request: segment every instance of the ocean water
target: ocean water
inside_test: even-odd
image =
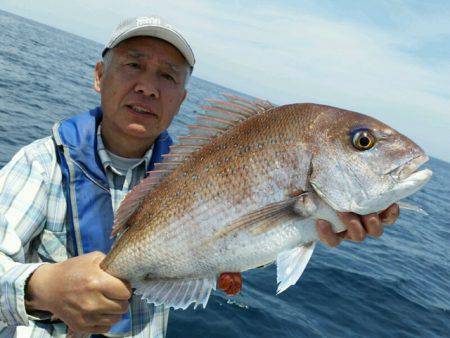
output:
[[[276,270],[273,266],[244,273],[243,291],[232,299],[219,292],[214,294],[205,310],[172,311],[169,322],[168,338],[211,337],[256,337],[450,337],[450,163],[431,158],[428,166],[435,172],[433,178],[425,188],[413,196],[409,201],[423,207],[431,216],[426,216],[405,211],[395,225],[387,228],[380,240],[369,239],[363,244],[345,243],[334,249],[319,245],[300,281],[280,295],[276,296]],[[0,11],[0,167],[7,163],[18,149],[36,139],[49,135],[52,124],[59,119],[91,108],[99,104],[99,97],[92,88],[93,69],[103,46],[97,43],[5,12]],[[220,93],[233,91],[194,77],[189,84],[190,94],[170,130],[175,136],[186,132],[186,125],[192,123],[204,98],[219,97]]]

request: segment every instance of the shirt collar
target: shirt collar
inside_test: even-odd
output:
[[[97,131],[97,151],[100,159],[102,163],[104,169],[110,168],[113,172],[120,175],[120,171],[119,173],[111,164],[111,159],[109,155],[103,142],[103,140],[101,134],[101,124],[99,124]],[[138,166],[145,162],[145,168],[148,168],[151,159],[153,146],[152,144],[146,152],[142,158],[142,161],[138,162],[134,167],[133,165],[133,169]]]

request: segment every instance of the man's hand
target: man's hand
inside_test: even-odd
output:
[[[32,274],[27,287],[27,296],[31,299],[25,303],[28,311],[38,310],[51,312],[53,316],[65,322],[72,331],[79,333],[104,333],[109,331],[110,327],[121,319],[122,314],[126,312],[129,304],[128,299],[132,296],[131,288],[122,281],[104,272],[99,265],[105,255],[99,252],[95,252],[69,259],[60,263],[42,265]]]
[[[240,273],[222,273],[219,278],[217,283],[217,287],[221,289],[229,295],[233,296],[237,294],[241,289],[242,287],[242,277]]]
[[[333,231],[330,223],[324,220],[318,220],[316,223],[317,230],[320,240],[324,243],[332,247],[339,245],[343,239],[351,240],[355,242],[362,242],[367,235],[378,238],[383,234],[384,224],[394,224],[399,215],[399,208],[397,204],[393,204],[388,208],[379,214],[379,215],[375,213],[363,216],[352,213],[338,213],[338,215],[342,221],[347,227],[347,231],[336,234]]]

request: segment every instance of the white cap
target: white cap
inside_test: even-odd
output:
[[[119,24],[113,33],[109,41],[102,52],[102,56],[104,56],[107,50],[113,48],[123,41],[130,38],[140,36],[148,36],[158,38],[167,41],[180,51],[187,61],[189,65],[193,67],[195,63],[195,58],[192,50],[190,46],[180,33],[176,30],[162,18],[157,16],[144,16],[140,17],[130,18]]]

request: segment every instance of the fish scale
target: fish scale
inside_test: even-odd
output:
[[[225,245],[221,242],[217,242],[215,246],[210,246],[208,251],[202,247],[202,238],[201,234],[205,234],[207,239],[214,230],[220,229],[223,223],[228,223],[237,218],[238,215],[244,214],[254,206],[254,195],[246,194],[247,198],[243,199],[239,191],[235,194],[230,196],[223,196],[221,200],[215,200],[210,198],[214,191],[205,190],[205,194],[202,195],[200,203],[208,206],[209,214],[193,212],[191,215],[189,211],[198,209],[199,202],[195,203],[190,203],[188,210],[189,217],[183,218],[176,222],[172,222],[170,227],[163,231],[156,231],[149,236],[136,243],[139,248],[136,252],[143,253],[144,257],[135,257],[137,263],[142,261],[146,255],[148,259],[156,259],[145,254],[149,250],[145,250],[147,243],[154,243],[154,247],[158,248],[164,243],[167,250],[161,249],[153,253],[149,253],[164,257],[167,262],[175,251],[180,257],[173,261],[176,265],[171,266],[171,272],[175,275],[182,275],[186,266],[190,259],[189,259],[185,252],[191,252],[196,261],[202,261],[208,256],[213,255],[217,252],[221,252],[219,248]],[[215,215],[221,215],[221,218],[214,219],[217,227],[210,226],[208,221]],[[178,243],[191,243],[190,247],[175,249]],[[275,191],[269,191],[264,188],[264,194],[271,195],[275,195]],[[222,266],[229,271],[236,266],[235,262],[233,266]],[[239,208],[228,208],[235,203],[239,203]],[[186,231],[194,227],[197,228],[196,232]],[[247,189],[253,185],[248,184],[243,188]],[[163,270],[167,276],[167,265]],[[233,256],[239,261],[241,258]],[[220,257],[215,260],[220,262]],[[253,188],[253,193],[257,190]],[[221,259],[226,259],[223,255]],[[129,276],[129,272],[124,273]],[[189,220],[197,221],[194,223]],[[210,264],[215,265],[214,261]]]
[[[205,140],[204,132],[211,133],[206,142],[194,147],[183,144],[174,147],[161,166],[173,169],[154,172],[126,197],[118,213],[114,233],[121,232],[116,244],[101,265],[105,271],[119,278],[130,281],[140,294],[150,302],[184,309],[192,303],[205,305],[218,275],[222,272],[239,272],[277,261],[279,292],[296,282],[306,266],[314,248],[310,243],[318,239],[314,224],[318,217],[332,222],[336,231],[344,231],[345,227],[336,215],[335,211],[353,211],[352,206],[365,207],[369,212],[372,204],[387,206],[396,201],[388,194],[395,189],[395,198],[412,193],[412,183],[416,190],[426,182],[427,177],[411,182],[394,182],[391,177],[378,176],[368,170],[369,166],[383,167],[383,162],[370,162],[370,154],[363,154],[350,145],[351,133],[362,125],[375,134],[388,132],[395,136],[391,146],[382,138],[376,151],[384,152],[391,163],[385,164],[391,168],[398,161],[398,168],[416,158],[424,155],[423,151],[411,141],[380,122],[364,115],[332,107],[312,104],[298,104],[276,107],[229,96],[232,104],[215,102],[214,114],[222,113],[226,116],[202,116],[199,127],[191,126],[192,135],[184,138],[185,142]],[[355,184],[359,187],[367,185],[367,191],[351,190]],[[399,155],[399,143],[410,150]],[[358,199],[353,200],[353,194],[368,206],[361,206]],[[136,210],[128,219],[129,210]],[[239,115],[248,117],[237,120]],[[242,112],[235,110],[241,105]]]
[[[148,200],[142,204],[141,210],[148,210],[141,214],[141,220],[130,220],[135,224],[133,230],[140,226],[147,229],[152,226],[156,227],[166,220],[155,217],[150,221],[150,213],[161,213],[162,217],[166,217],[170,214],[165,212],[166,208],[158,210],[159,206],[169,203],[167,210],[173,210],[175,219],[178,215],[188,214],[197,207],[193,202],[200,199],[202,203],[211,200],[211,195],[221,195],[217,205],[224,205],[229,200],[232,206],[237,204],[243,196],[249,196],[252,189],[258,182],[258,178],[266,173],[271,169],[276,169],[278,160],[273,160],[276,147],[259,149],[258,145],[276,138],[278,143],[285,143],[290,140],[279,140],[276,132],[266,127],[259,133],[254,132],[251,136],[256,137],[251,143],[248,139],[248,132],[239,130],[228,136],[228,142],[222,137],[211,147],[205,148],[171,175],[166,182],[171,182],[173,187],[181,187],[177,189],[184,191],[181,196],[176,197],[172,190],[165,189],[163,183],[157,192],[152,193],[156,196],[149,196]],[[250,152],[245,144],[252,144],[256,144],[255,148],[261,155],[256,157],[254,152]],[[212,191],[204,188],[205,182],[209,182],[215,187]],[[228,194],[223,194],[223,186],[231,185],[235,189],[227,190]],[[242,163],[246,164],[245,173],[239,168]],[[252,120],[247,120],[247,128],[252,127]],[[205,167],[210,167],[207,172],[201,169]],[[198,175],[198,179],[192,180],[193,175]],[[239,138],[235,135],[243,135],[247,137]],[[273,120],[263,124],[274,123],[273,118],[270,119]],[[277,152],[283,152],[286,148],[282,148]],[[230,158],[226,163],[223,158]],[[220,144],[227,144],[226,148]],[[244,176],[240,179],[235,179],[240,176]],[[283,118],[279,123],[285,122]],[[265,136],[264,132],[270,134]],[[203,160],[196,160],[203,157]],[[246,125],[241,125],[243,129]]]

